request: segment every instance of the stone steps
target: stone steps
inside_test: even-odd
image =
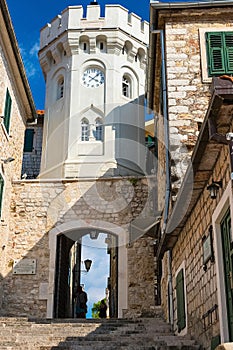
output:
[[[178,337],[171,333],[169,325],[163,321],[160,317],[135,319],[83,320],[78,319],[60,320],[29,320],[25,318],[6,318],[0,318],[0,350],[104,350],[116,350],[120,349],[129,350],[197,350],[202,349],[194,341],[188,337]]]

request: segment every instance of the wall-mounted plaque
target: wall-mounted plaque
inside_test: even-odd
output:
[[[32,275],[36,274],[36,259],[24,259],[20,260],[14,260],[13,269],[13,274],[22,275]]]

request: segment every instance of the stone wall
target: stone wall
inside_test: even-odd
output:
[[[24,152],[23,155],[22,172],[22,176],[26,176],[26,178],[30,179],[34,179],[39,175],[40,171],[41,158],[42,150],[43,128],[43,117],[38,116],[37,123],[32,125],[28,125],[27,128],[32,129],[34,129],[33,148],[31,152]]]
[[[218,310],[217,288],[218,288],[216,276],[216,262],[208,261],[205,272],[203,268],[203,254],[202,239],[204,235],[208,233],[209,228],[212,223],[212,214],[227,185],[230,180],[230,168],[229,151],[228,146],[223,146],[220,156],[213,172],[213,179],[223,179],[223,189],[220,190],[217,200],[210,199],[209,191],[204,190],[179,236],[178,240],[172,252],[173,259],[172,262],[172,275],[175,276],[182,263],[185,271],[185,285],[187,304],[187,331],[190,334],[207,348],[210,346],[210,339],[220,333],[219,325]],[[163,261],[162,295],[167,297],[167,259],[165,254]],[[177,304],[175,292],[175,288],[176,282],[173,276],[173,282],[174,320],[175,330],[177,333]],[[210,316],[205,318],[205,324],[203,316],[217,304],[217,310],[212,312],[212,322],[210,322]],[[163,302],[165,310],[167,310],[168,301],[164,300]],[[214,252],[216,257],[217,252]]]
[[[22,103],[14,82],[11,69],[6,57],[6,54],[1,46],[0,47],[0,116],[4,116],[5,101],[7,88],[8,88],[12,101],[9,134],[6,130],[2,118],[0,118],[0,159],[6,159],[10,157],[14,158],[14,161],[6,164],[0,160],[0,173],[4,180],[4,188],[2,200],[2,209],[0,215],[0,295],[0,307],[1,309],[2,297],[2,279],[6,277],[6,272],[4,266],[6,263],[6,247],[8,243],[9,231],[9,220],[10,212],[9,203],[11,202],[12,194],[12,180],[20,178],[22,162],[23,143],[25,126],[24,117],[22,110]]]
[[[6,257],[4,265],[5,276],[3,283],[3,299],[1,314],[27,316],[46,317],[46,302],[40,292],[43,284],[48,284],[50,272],[49,268],[51,251],[49,240],[49,231],[61,225],[71,223],[78,220],[83,220],[87,226],[92,222],[99,221],[105,222],[111,232],[111,225],[116,227],[123,228],[127,234],[130,222],[140,214],[148,205],[148,183],[146,179],[139,179],[135,182],[130,179],[119,179],[88,181],[69,180],[59,181],[47,181],[32,180],[13,182],[13,196],[10,207],[11,211],[10,232],[9,240],[6,244]],[[129,277],[128,284],[129,308],[139,311],[148,309],[154,305],[153,296],[153,258],[152,239],[144,237],[133,243],[133,246],[129,249],[128,258],[129,267],[128,271]],[[12,275],[12,266],[14,259],[30,258],[37,260],[37,270],[35,275]],[[127,274],[127,262],[125,262],[125,271]],[[135,258],[136,262],[132,263]]]
[[[207,109],[210,97],[210,93],[209,89],[211,81],[207,74],[206,47],[204,32],[214,30],[218,31],[229,30],[233,25],[233,21],[232,8],[223,7],[219,8],[213,8],[209,7],[206,9],[194,9],[160,10],[158,13],[158,28],[164,30],[165,40],[167,84],[167,91],[168,109],[170,133],[170,149],[172,161],[171,173],[172,179],[172,200],[176,201],[176,196],[186,170],[191,153],[196,142],[200,127]],[[161,51],[160,44],[157,40],[156,56],[154,109],[157,113],[161,113],[159,101],[160,97],[160,74],[161,64],[159,51]],[[164,140],[163,133],[158,135],[159,139]],[[164,193],[160,190],[160,196],[163,197]]]

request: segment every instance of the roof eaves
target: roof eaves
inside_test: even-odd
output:
[[[200,165],[202,161],[202,157],[205,153],[205,151],[210,144],[209,125],[209,120],[213,111],[216,113],[216,108],[220,108],[219,102],[215,107],[216,101],[220,98],[224,99],[224,95],[228,100],[231,95],[231,102],[233,99],[233,85],[229,83],[221,90],[221,86],[217,86],[218,81],[215,77],[213,80],[213,92],[205,118],[196,144],[192,154],[191,161],[187,170],[179,191],[177,199],[168,222],[166,230],[162,238],[158,248],[158,255],[162,256],[166,250],[171,249],[177,241],[178,237],[184,226],[201,193],[204,189],[210,175],[215,164],[216,158],[213,157],[213,161],[212,168],[205,171],[206,175],[200,183],[200,179],[196,179],[195,177],[199,170]],[[222,143],[215,143],[216,152],[219,152],[222,146]],[[196,186],[195,188],[195,182],[197,181]]]
[[[179,2],[175,2],[177,1],[172,2],[168,1],[169,2],[160,2],[155,0],[151,0],[150,3],[151,6],[156,9],[176,9],[195,8],[212,7],[231,6],[233,6],[233,1],[231,0],[220,0],[216,1],[212,0],[194,1],[188,1],[190,0]]]
[[[30,108],[31,113],[30,117],[28,114],[27,119],[31,121],[36,119],[37,115],[35,106],[30,87],[26,74],[24,66],[22,59],[17,42],[11,19],[6,2],[5,0],[1,0],[0,3],[0,8],[2,12],[2,14],[6,24],[6,29],[10,40],[17,64],[22,81],[28,101]]]

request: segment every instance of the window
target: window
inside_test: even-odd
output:
[[[130,80],[127,76],[123,76],[122,83],[122,95],[129,98],[131,97],[131,84]]]
[[[83,119],[81,123],[81,140],[84,141],[89,141],[89,124],[88,120],[84,119]]]
[[[57,90],[57,100],[63,98],[64,94],[64,79],[65,78],[61,77],[58,79]]]
[[[89,42],[83,42],[83,47],[82,45],[83,51],[83,52],[88,53],[89,53]]]
[[[34,129],[26,129],[25,131],[24,148],[24,152],[32,152],[33,150],[33,145],[34,133]]]
[[[94,135],[96,140],[99,141],[103,141],[103,128],[102,121],[100,119],[96,119],[95,126],[95,130]]]
[[[233,74],[233,32],[224,31],[226,32],[206,32],[207,49],[208,71],[208,76],[215,76],[223,74]]]
[[[3,196],[4,182],[2,175],[0,173],[0,218],[1,216],[2,201]]]
[[[9,133],[10,121],[11,112],[12,100],[8,89],[7,88],[6,95],[5,103],[4,114],[4,125],[7,132],[8,133]]]
[[[178,332],[179,332],[186,327],[186,319],[185,304],[185,300],[184,281],[184,271],[185,270],[181,269],[178,274],[176,278],[176,285],[177,305],[177,318]]]

